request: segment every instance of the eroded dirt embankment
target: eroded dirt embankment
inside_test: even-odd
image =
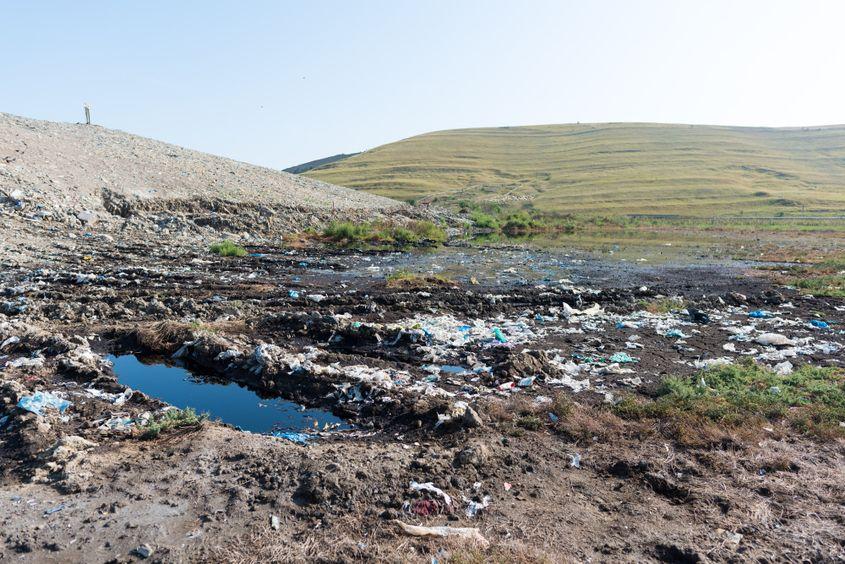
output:
[[[522,281],[473,284],[468,277],[440,284],[386,283],[389,255],[255,246],[241,259],[221,259],[195,247],[90,239],[83,253],[58,250],[38,268],[6,268],[2,274],[0,429],[0,540],[4,557],[62,561],[128,561],[152,551],[151,559],[200,561],[505,559],[672,561],[784,559],[834,560],[842,556],[842,441],[803,435],[781,424],[686,433],[620,417],[612,407],[624,398],[651,399],[666,376],[691,376],[710,366],[753,361],[786,374],[804,365],[841,366],[843,302],[801,296],[739,271],[655,270],[648,285],[622,283],[608,289],[548,276],[532,277],[530,264],[512,266]],[[144,440],[145,423],[166,408],[160,401],[122,386],[103,355],[119,351],[179,360],[201,375],[240,383],[267,397],[279,396],[332,411],[356,425],[349,432],[309,432],[307,447],[284,439],[244,433],[218,423],[187,425]],[[478,528],[473,540],[409,537],[396,523]],[[46,408],[38,415],[18,405],[38,391],[70,403],[65,409]]]

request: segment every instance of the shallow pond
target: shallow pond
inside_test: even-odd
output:
[[[135,355],[108,356],[114,364],[114,370],[120,383],[182,409],[190,407],[201,413],[208,413],[209,417],[254,433],[269,433],[277,431],[297,431],[322,429],[327,424],[340,426],[336,429],[349,429],[349,425],[329,412],[315,409],[306,409],[296,403],[277,398],[267,399],[260,398],[256,393],[235,383],[226,384],[208,381],[181,367],[162,364],[144,364]]]

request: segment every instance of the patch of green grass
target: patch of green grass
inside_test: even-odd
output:
[[[845,257],[832,257],[811,266],[802,268],[792,268],[793,276],[785,281],[798,288],[804,293],[820,296],[841,298],[845,297]]]
[[[793,284],[804,292],[817,296],[845,298],[845,275],[823,275],[819,276],[813,276],[794,280]]]
[[[415,236],[420,241],[435,243],[439,244],[445,242],[447,239],[447,235],[444,229],[443,229],[431,221],[411,221],[407,227]]]
[[[242,257],[246,255],[248,251],[229,240],[225,240],[221,242],[210,245],[210,252],[211,252],[220,256],[229,257]]]
[[[372,230],[370,224],[362,223],[363,224],[348,222],[332,222],[323,230],[323,235],[327,238],[338,243],[342,243],[346,244],[364,241],[372,237]]]
[[[716,367],[689,378],[667,378],[660,389],[658,398],[653,401],[637,401],[628,397],[616,406],[615,411],[621,417],[631,419],[656,419],[676,423],[694,425],[700,421],[712,422],[728,428],[737,428],[765,421],[784,421],[799,431],[824,436],[845,436],[845,429],[839,425],[845,420],[845,372],[838,368],[804,366],[785,376],[779,375],[767,368],[750,361],[742,364]]]
[[[483,229],[499,229],[499,223],[496,218],[479,210],[471,212],[470,219],[474,224],[476,228]]]
[[[152,439],[156,438],[163,432],[179,428],[197,426],[208,419],[208,414],[197,414],[193,408],[188,408],[184,410],[174,409],[168,410],[161,414],[152,417],[145,426],[141,427],[142,438],[147,439]]]
[[[430,221],[413,221],[401,224],[371,223],[333,222],[324,229],[323,236],[332,243],[344,246],[395,246],[404,247],[417,245],[430,244],[438,245],[446,241],[448,235],[442,228]]]
[[[441,204],[470,209],[473,204],[498,204],[513,211],[528,203],[540,211],[589,215],[666,214],[704,218],[722,215],[779,217],[838,214],[845,210],[845,169],[829,166],[832,160],[845,159],[845,128],[757,128],[639,123],[604,123],[463,129],[428,133],[378,147],[355,156],[308,171],[307,175],[332,183],[403,200],[427,198]]]

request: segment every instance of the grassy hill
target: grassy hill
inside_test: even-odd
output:
[[[634,123],[614,123],[465,129],[434,132],[391,143],[309,171],[305,174],[324,181],[402,200],[434,198],[440,203],[472,201],[517,208],[566,213],[615,215],[634,213],[706,216],[721,215],[828,214],[845,212],[845,126],[802,128],[755,128]]]

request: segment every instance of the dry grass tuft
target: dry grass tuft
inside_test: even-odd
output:
[[[405,271],[399,271],[387,277],[386,287],[393,289],[402,289],[406,290],[415,289],[421,289],[443,287],[451,287],[455,285],[453,281],[446,277],[440,275],[422,274],[418,274]]]
[[[161,353],[166,352],[172,352],[184,342],[193,338],[193,327],[191,324],[171,321],[162,321],[146,326],[138,326],[132,333],[132,337],[137,345],[148,351]]]

